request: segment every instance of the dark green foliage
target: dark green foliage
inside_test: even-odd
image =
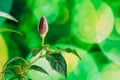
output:
[[[67,77],[67,67],[66,62],[64,58],[61,54],[55,53],[51,54],[48,54],[46,57],[46,58],[51,66],[52,68],[53,69],[60,73],[61,74],[65,77]]]
[[[6,63],[3,67],[3,69],[9,65],[19,65],[17,64],[22,65],[24,65],[22,64],[27,65],[28,64],[26,60],[20,57],[15,57],[11,59],[7,62]]]
[[[39,53],[42,48],[34,48],[32,51],[32,55],[35,56]]]
[[[74,49],[72,53],[75,54],[81,61],[81,58],[78,54],[76,50],[75,51]]]
[[[70,48],[67,48],[63,49],[63,50],[69,53],[71,53],[73,50]]]
[[[29,68],[32,70],[38,71],[46,74],[49,75],[42,67],[35,65],[33,65]]]

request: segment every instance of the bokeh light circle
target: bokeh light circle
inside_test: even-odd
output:
[[[46,17],[48,21],[48,23],[51,23],[55,21],[58,16],[59,9],[58,2],[57,0],[50,0],[52,1],[44,0],[28,0],[27,2],[28,6],[31,10],[36,18],[39,20],[41,16],[46,16]]]
[[[111,9],[106,3],[102,2],[102,3],[97,10],[96,10],[94,5],[93,5],[91,1],[87,0],[83,1],[82,1],[78,3],[76,3],[76,5],[73,11],[73,16],[74,16],[72,24],[72,30],[71,28],[72,35],[73,35],[79,39],[80,40],[87,43],[99,43],[103,41],[109,36],[112,31],[114,23],[114,17]],[[89,17],[88,15],[89,13]]]
[[[2,67],[8,59],[8,52],[6,44],[2,36],[0,34],[0,73],[2,69]]]
[[[105,56],[110,60],[117,64],[120,64],[120,57],[119,59],[120,55],[120,49],[119,51],[120,45],[120,33],[119,26],[120,24],[119,23],[120,19],[119,18],[115,18],[115,26],[112,31],[111,35],[105,40],[103,42],[99,43],[99,45]]]
[[[59,9],[59,15],[56,20],[55,23],[59,25],[65,24],[68,20],[70,16],[69,11],[67,7],[68,6],[60,6]],[[62,13],[61,14],[61,12],[62,12]]]
[[[119,67],[120,69],[119,65],[117,65],[113,63],[110,64],[105,66],[101,73],[101,76],[102,80],[119,80],[120,78],[120,71]]]

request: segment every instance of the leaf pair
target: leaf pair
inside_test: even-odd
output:
[[[22,64],[26,64],[27,66],[28,62],[26,60],[20,57],[15,57],[6,62],[4,66],[3,65],[3,69],[7,67],[7,66],[13,64],[15,65],[20,64],[18,65]]]
[[[67,72],[66,74],[67,70],[67,67],[66,62],[63,56],[59,53],[55,53],[53,52],[52,54],[46,53],[45,55],[46,59],[49,63],[52,68],[53,69],[65,77],[67,77]],[[31,67],[33,68],[33,69],[44,73],[48,74],[44,69],[35,65]],[[34,56],[35,56],[43,49],[41,48],[36,48],[32,50],[33,57]],[[47,50],[49,49],[45,49]],[[46,47],[45,46],[45,48],[46,48]],[[50,51],[48,51],[48,52],[49,52]]]
[[[33,70],[41,72],[46,74],[49,75],[47,72],[48,71],[45,71],[42,67],[35,65],[31,65],[30,68],[30,70]],[[32,56],[34,57],[44,48],[42,47],[40,48],[36,48],[32,49]]]
[[[16,75],[15,76],[14,78],[13,76],[10,80],[14,79],[15,78],[23,78],[23,75],[25,78],[26,72],[27,74],[29,67],[28,69],[29,65],[28,67],[28,62],[24,59],[20,57],[15,57],[11,59],[7,62],[6,63],[3,67],[3,73],[6,74],[7,73]]]
[[[80,58],[78,59],[81,59],[79,55],[78,55],[76,50],[69,48],[61,48],[57,47],[57,50],[53,52],[49,51],[51,49],[44,49],[44,47],[42,48],[36,48],[32,50],[33,57],[34,56],[35,56],[43,49],[48,51],[46,51],[47,53],[45,55],[46,59],[49,63],[52,68],[53,69],[65,77],[67,77],[67,66],[66,62],[64,58],[61,54],[61,53],[59,52],[64,51],[68,53],[72,53],[76,55],[78,57]],[[48,74],[43,68],[39,67],[34,65],[33,69],[34,67],[34,71],[36,69],[38,71]]]

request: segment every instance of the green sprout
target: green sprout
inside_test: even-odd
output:
[[[27,76],[27,73],[31,70],[33,70],[41,72],[47,74],[45,75],[49,75],[49,73],[41,67],[36,65],[34,65],[34,63],[42,58],[45,58],[49,63],[49,64],[53,70],[57,71],[59,73],[66,78],[67,78],[67,65],[65,60],[61,53],[63,52],[61,51],[64,51],[68,53],[72,53],[74,54],[81,59],[79,55],[78,55],[76,50],[68,48],[64,48],[56,47],[56,50],[53,51],[50,47],[50,45],[44,44],[44,39],[48,31],[48,24],[46,18],[43,16],[40,20],[39,24],[38,25],[38,31],[40,35],[40,36],[42,39],[42,43],[41,48],[34,48],[32,51],[32,56],[35,57],[37,55],[39,55],[35,60],[31,61],[32,62],[26,60],[23,58],[19,57],[15,57],[11,59],[5,63],[2,69],[1,76],[1,80],[4,80],[5,75],[8,74],[13,74],[14,76],[7,80],[13,80],[17,78],[19,80],[28,80],[26,74]]]

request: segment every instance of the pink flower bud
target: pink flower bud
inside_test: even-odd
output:
[[[46,33],[47,35],[48,29],[48,24],[46,18],[43,16],[42,16],[39,22],[38,27],[38,32],[39,32],[41,37],[45,37]]]

